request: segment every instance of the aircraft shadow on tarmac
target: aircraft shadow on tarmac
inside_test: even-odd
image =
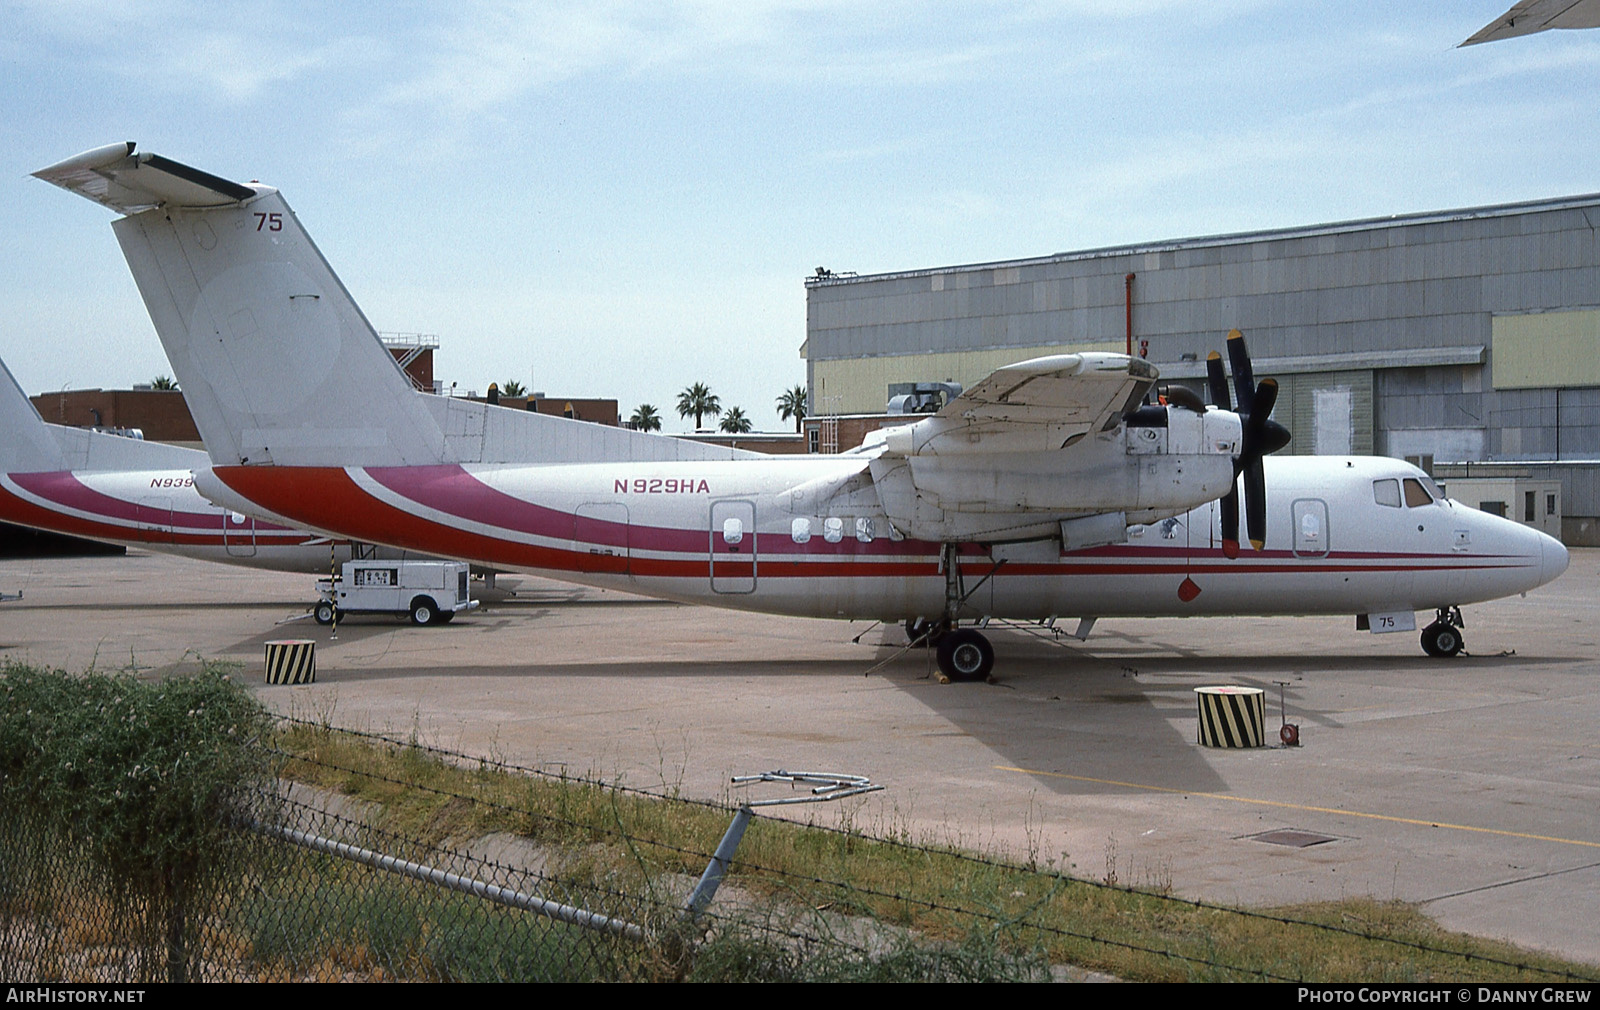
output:
[[[1228,791],[1216,765],[1252,752],[1203,748],[1196,743],[1197,709],[1194,687],[1226,683],[1265,690],[1267,744],[1277,746],[1281,703],[1287,702],[1289,721],[1311,726],[1339,727],[1339,717],[1301,708],[1301,683],[1306,677],[1370,674],[1379,662],[1372,654],[1294,655],[1291,644],[1275,654],[1211,656],[1158,638],[1112,631],[1088,643],[1057,639],[1035,626],[990,626],[1003,660],[991,683],[940,685],[928,649],[903,649],[904,635],[894,627],[864,637],[859,660],[677,659],[657,657],[647,665],[650,679],[772,676],[815,678],[820,682],[868,673],[909,693],[951,727],[939,737],[969,737],[996,755],[990,765],[1030,775],[1042,790],[1061,795],[1145,793],[1153,789],[1192,792]],[[390,635],[422,635],[430,645],[460,644],[467,663],[447,659],[450,675],[505,679],[618,677],[617,665],[587,662],[482,663],[471,651],[470,639],[486,631],[548,619],[571,606],[680,606],[619,596],[606,600],[522,600],[510,609],[499,603],[439,628],[413,628],[400,618],[361,615],[338,627],[339,644],[373,647]],[[1465,656],[1445,663],[1417,654],[1380,661],[1397,676],[1468,676],[1474,667],[1525,666],[1562,660],[1497,655]],[[438,667],[386,664],[379,653],[360,666],[339,668],[318,679],[348,683],[430,677],[442,672]],[[304,622],[276,626],[224,650],[226,656],[255,661],[270,640],[303,636],[330,645],[330,629]]]

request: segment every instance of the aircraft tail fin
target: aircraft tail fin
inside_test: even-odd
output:
[[[235,183],[149,153],[136,153],[132,142],[87,151],[33,175],[128,215],[112,224],[211,458],[219,465],[253,464],[359,466],[729,458],[746,452],[453,400],[419,392],[412,385],[278,191],[265,185]]]
[[[35,407],[22,390],[4,363],[0,362],[0,431],[0,473],[51,472],[67,469],[66,457]]]
[[[45,421],[4,364],[0,361],[0,473],[39,473],[69,470],[187,470],[207,464],[206,454],[194,449]]]
[[[256,463],[392,465],[439,462],[445,440],[435,421],[411,398],[412,387],[278,192],[270,187],[238,184],[151,154],[135,154],[131,143],[95,149],[33,174],[128,215],[112,225],[212,460],[226,464]],[[338,449],[358,446],[361,459],[345,459]]]

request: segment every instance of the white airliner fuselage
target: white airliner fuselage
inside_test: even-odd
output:
[[[899,538],[869,495],[824,510],[794,489],[852,480],[864,467],[861,457],[848,455],[660,464],[302,468],[218,467],[199,473],[202,492],[231,507],[263,509],[311,526],[335,513],[346,535],[425,552],[687,602],[805,616],[893,620],[940,617],[947,597],[940,544]],[[1065,552],[1058,541],[965,547],[957,554],[966,589],[989,576],[965,601],[959,616],[1022,618],[1213,614],[1378,614],[1443,608],[1515,594],[1542,585],[1565,570],[1568,553],[1559,542],[1530,528],[1441,498],[1423,472],[1401,461],[1368,457],[1269,457],[1266,461],[1270,506],[1265,550],[1224,557],[1217,503],[1150,524],[1131,526],[1126,543]],[[1186,578],[1201,591],[1186,602],[1179,593]]]

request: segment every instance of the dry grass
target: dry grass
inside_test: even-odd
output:
[[[957,850],[757,819],[745,835],[731,879],[744,891],[788,907],[870,918],[936,942],[964,943],[981,934],[1000,949],[1141,980],[1520,981],[1600,977],[1600,969],[1441,929],[1411,905],[1362,899],[1248,912],[1196,905],[1173,897],[1018,867]],[[382,828],[434,844],[511,831],[554,853],[563,878],[640,888],[660,887],[666,875],[699,874],[730,820],[730,810],[622,793],[592,782],[560,781],[443,760],[419,748],[379,743],[326,728],[296,726],[282,736],[288,778],[379,804]]]

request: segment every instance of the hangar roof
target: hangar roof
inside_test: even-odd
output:
[[[1410,226],[1474,220],[1591,207],[1600,208],[1600,193],[1588,194],[1450,210],[1401,214],[1339,222],[1209,236],[1155,241],[1058,253],[1045,256],[870,274],[843,273],[811,276],[805,280],[807,288],[824,287],[872,281],[1092,259],[1300,238]]]

